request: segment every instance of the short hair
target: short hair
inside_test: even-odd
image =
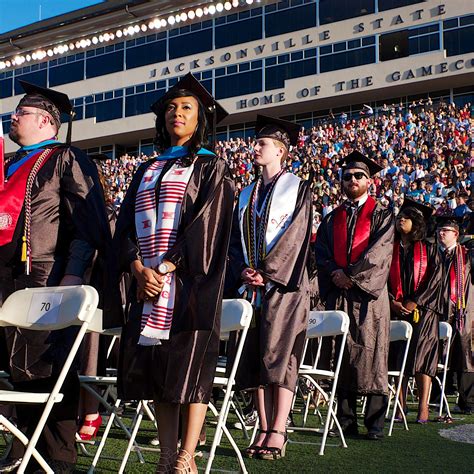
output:
[[[283,163],[287,160],[288,156],[288,150],[285,144],[282,142],[276,139],[271,138],[275,146],[283,148],[283,152],[281,160],[281,163]]]

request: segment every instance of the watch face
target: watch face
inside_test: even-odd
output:
[[[167,273],[168,269],[168,268],[166,264],[163,263],[159,265],[158,269],[159,273],[163,274]]]

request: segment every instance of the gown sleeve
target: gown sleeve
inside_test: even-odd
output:
[[[85,272],[91,264],[96,250],[103,255],[111,252],[111,236],[106,213],[103,192],[99,181],[96,167],[87,156],[81,150],[74,148],[66,148],[61,154],[61,197],[61,212],[70,216],[69,220],[62,218],[62,223],[67,222],[68,230],[72,238],[69,248],[65,274],[83,277]]]
[[[226,271],[224,294],[227,297],[235,297],[238,289],[241,283],[241,273],[247,266],[245,262],[244,255],[242,248],[241,236],[239,220],[239,209],[237,204],[234,209],[230,242],[228,254],[228,263]]]

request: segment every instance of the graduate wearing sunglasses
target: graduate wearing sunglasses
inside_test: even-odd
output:
[[[383,427],[387,403],[387,363],[389,342],[390,312],[387,283],[392,255],[394,234],[394,220],[392,211],[377,203],[368,193],[372,177],[382,169],[378,164],[355,151],[338,162],[342,169],[342,188],[348,199],[324,218],[318,230],[315,248],[319,282],[320,296],[327,310],[343,310],[350,316],[350,327],[346,351],[341,368],[338,391],[338,415],[343,431],[347,434],[356,435],[358,431],[356,416],[356,395],[367,395],[365,425],[368,431],[367,439],[376,440],[383,438]]]

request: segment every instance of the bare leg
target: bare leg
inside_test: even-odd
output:
[[[158,435],[160,443],[160,448],[161,452],[157,472],[172,472],[175,462],[177,449],[179,417],[179,404],[167,403],[155,403],[156,418],[158,429]]]
[[[270,387],[273,391],[274,411],[272,424],[270,428],[272,430],[278,431],[283,433],[286,432],[286,422],[290,411],[293,398],[293,392],[277,385],[273,385]],[[285,437],[280,434],[274,433],[269,433],[264,446],[281,448],[285,441]]]
[[[194,455],[206,414],[207,410],[207,404],[197,403],[192,403],[182,409],[183,417],[183,431],[181,448],[176,467],[177,472],[198,472],[194,459]],[[187,467],[190,471],[186,471]]]
[[[403,379],[399,397],[400,404],[403,410],[406,412],[406,399],[407,395],[408,379],[405,375]],[[397,418],[402,418],[399,407],[397,410]]]
[[[425,374],[418,373],[414,375],[417,384],[419,401],[418,416],[418,420],[428,420],[429,416],[429,410],[428,406],[429,400],[428,401],[431,385],[431,377]]]
[[[257,446],[263,446],[267,434],[263,432],[265,432],[272,428],[273,414],[273,408],[274,404],[273,393],[273,389],[271,385],[266,387],[257,389],[256,398],[257,411],[259,416],[261,433],[257,436],[255,444]]]

